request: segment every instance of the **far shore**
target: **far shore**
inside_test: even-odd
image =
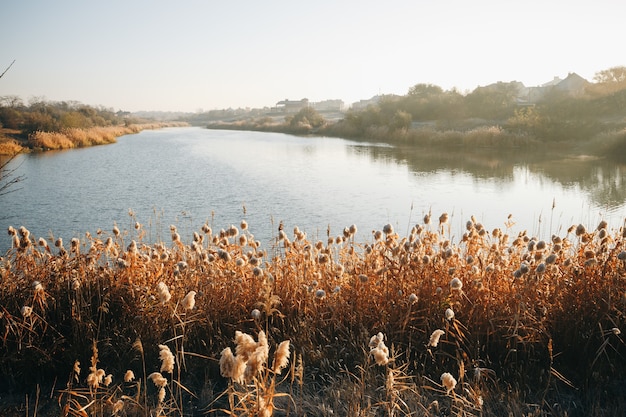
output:
[[[190,126],[185,122],[156,122],[109,126],[99,126],[88,128],[70,128],[57,132],[48,132],[38,131],[26,136],[19,130],[13,129],[0,129],[0,155],[11,156],[21,153],[78,148],[113,143],[120,136],[142,132],[142,130],[157,129],[169,127],[175,127]]]

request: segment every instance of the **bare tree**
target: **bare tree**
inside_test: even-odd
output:
[[[3,74],[0,74],[0,78],[2,78],[5,74],[11,67],[15,62],[15,60],[13,60],[10,65],[6,68],[4,72],[1,73]]]
[[[14,154],[4,161],[0,162],[0,196],[6,195],[11,192],[19,190],[21,188],[15,188],[14,186],[26,178],[22,175],[16,175],[17,170],[21,164],[15,167],[10,167],[9,164],[16,158],[17,154]]]
[[[19,165],[16,167],[9,167],[9,165],[15,158],[18,154],[13,154],[5,160],[0,162],[0,196],[5,195],[13,191],[19,190],[15,188],[9,189],[26,178],[22,175],[16,175],[16,172],[19,167]],[[16,61],[14,59],[9,66],[0,75],[1,79]]]

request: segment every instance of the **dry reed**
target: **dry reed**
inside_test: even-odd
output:
[[[141,225],[132,231],[138,239],[124,243],[129,231],[100,232],[71,240],[67,250],[61,238],[40,239],[23,227],[8,230],[13,245],[0,262],[0,320],[3,330],[0,364],[8,378],[0,384],[0,391],[29,391],[46,382],[68,415],[117,413],[131,415],[186,415],[194,409],[242,415],[459,415],[490,416],[514,414],[563,415],[581,411],[586,415],[620,414],[626,407],[621,391],[626,367],[626,345],[622,337],[626,314],[626,229],[609,230],[605,221],[593,228],[575,224],[560,236],[542,239],[523,231],[514,233],[510,223],[491,232],[471,218],[457,244],[450,241],[450,216],[441,215],[437,225],[428,214],[403,237],[390,224],[374,231],[369,242],[355,241],[356,225],[322,241],[310,241],[298,227],[291,236],[282,225],[269,252],[258,244],[246,223],[216,232],[206,224],[187,240],[172,226],[172,242],[144,244]],[[55,379],[70,374],[66,389],[54,388]],[[90,363],[88,374],[81,371],[79,363]]]

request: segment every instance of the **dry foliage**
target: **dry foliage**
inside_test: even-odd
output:
[[[515,415],[617,415],[626,412],[623,390],[626,350],[622,334],[626,310],[626,229],[608,230],[605,221],[592,230],[576,224],[562,235],[543,240],[511,228],[489,230],[471,218],[458,244],[450,241],[449,215],[443,214],[433,223],[429,214],[403,238],[388,225],[373,233],[370,242],[356,242],[354,224],[324,241],[312,241],[296,226],[291,235],[281,226],[269,252],[258,244],[245,223],[214,232],[207,223],[186,242],[172,225],[170,243],[143,244],[146,231],[138,222],[133,230],[104,232],[65,243],[62,239],[33,237],[25,227],[8,231],[14,245],[0,262],[0,318],[2,337],[0,391],[31,392],[42,384],[52,391],[64,415],[346,415],[350,416],[441,415],[486,416]]]

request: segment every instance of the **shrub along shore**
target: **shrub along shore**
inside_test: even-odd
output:
[[[8,229],[12,247],[0,261],[0,320],[3,333],[0,354],[2,415],[118,415],[377,416],[381,415],[546,416],[604,416],[625,414],[626,346],[622,332],[626,327],[626,227],[610,231],[604,222],[589,229],[580,223],[546,240],[507,228],[490,230],[470,217],[459,243],[451,242],[448,216],[444,212],[438,221],[427,216],[402,237],[386,224],[366,242],[355,241],[356,224],[325,240],[310,240],[304,230],[280,228],[267,249],[259,245],[245,222],[214,231],[208,223],[190,236],[181,236],[173,225],[169,242],[144,244],[145,227],[134,219],[134,229],[104,231],[67,241],[32,236],[25,227]]]
[[[48,132],[44,131],[36,131],[28,135],[25,139],[20,136],[20,131],[11,131],[2,138],[0,136],[0,155],[13,155],[24,152],[68,149],[99,145],[114,143],[117,137],[125,135],[137,133],[143,130],[179,126],[187,126],[187,123],[181,122],[163,122],[161,123],[144,123],[114,126],[101,126],[86,128],[66,128],[59,131]]]

